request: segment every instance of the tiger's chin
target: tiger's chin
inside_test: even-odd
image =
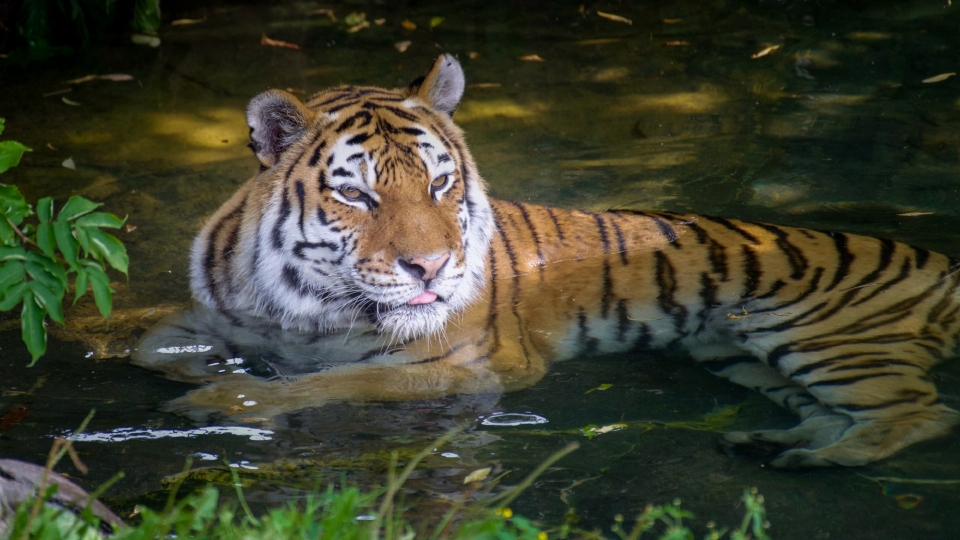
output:
[[[378,310],[375,318],[381,332],[390,335],[394,340],[405,341],[429,335],[440,334],[443,330],[451,314],[451,308],[446,302],[437,301],[428,304],[410,305],[402,305],[390,308],[383,311]]]

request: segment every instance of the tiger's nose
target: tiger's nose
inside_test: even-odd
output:
[[[397,262],[403,269],[416,278],[424,281],[428,281],[434,279],[450,258],[450,253],[448,252],[441,255],[435,256],[431,258],[419,256],[408,258],[400,257]]]

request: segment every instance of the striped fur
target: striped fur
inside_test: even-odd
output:
[[[304,126],[291,128],[278,121],[275,136],[262,135],[271,128],[254,127],[253,141],[264,168],[212,217],[194,244],[191,282],[196,299],[220,312],[260,316],[314,332],[373,322],[389,342],[360,350],[348,366],[289,381],[226,381],[193,391],[175,405],[183,409],[224,411],[239,392],[256,401],[256,417],[337,400],[415,399],[453,393],[512,390],[532,385],[545,374],[548,362],[580,355],[682,346],[711,372],[756,390],[799,415],[802,423],[791,430],[728,433],[724,442],[733,447],[784,447],[772,464],[785,467],[862,464],[891,455],[909,444],[945,434],[960,420],[960,414],[941,403],[927,371],[956,352],[960,333],[957,262],[935,253],[889,240],[701,216],[627,211],[595,213],[489,199],[461,134],[450,118],[463,87],[459,64],[444,55],[422,81],[403,91],[344,86],[315,95],[303,107],[285,95],[267,96],[284,119],[304,117]],[[434,261],[450,255],[433,279],[420,279],[429,262],[412,270],[410,261]],[[437,294],[436,302],[411,305],[426,291]],[[251,126],[271,125],[270,115],[255,118]]]

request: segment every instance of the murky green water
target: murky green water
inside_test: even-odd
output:
[[[168,19],[206,19],[195,26],[164,26],[159,49],[120,45],[29,70],[0,67],[0,116],[8,118],[6,134],[35,149],[1,181],[18,185],[29,199],[80,193],[129,218],[136,230],[122,233],[131,255],[130,283],[116,283],[115,307],[141,326],[188,301],[187,255],[190,241],[206,217],[255,171],[242,112],[249,98],[270,86],[308,92],[343,82],[394,86],[407,84],[442,51],[460,56],[471,86],[457,115],[494,197],[597,209],[619,206],[685,211],[889,237],[948,254],[960,252],[960,78],[925,84],[923,79],[958,70],[960,8],[944,1],[838,3],[789,2],[666,2],[585,4],[569,3],[452,2],[436,6],[365,2],[327,3],[164,5]],[[233,462],[250,482],[246,496],[259,505],[277,504],[323,477],[377,485],[390,450],[417,448],[457,423],[494,410],[535,413],[550,419],[546,425],[508,428],[477,425],[453,450],[457,457],[435,457],[411,484],[409,497],[425,504],[457,490],[466,472],[490,464],[517,480],[568,441],[581,440],[582,449],[546,473],[515,508],[534,519],[606,529],[613,517],[679,497],[702,518],[732,523],[740,513],[734,503],[744,487],[757,486],[765,496],[776,538],[954,538],[960,530],[960,435],[916,445],[886,461],[858,469],[782,472],[723,455],[712,432],[683,429],[629,429],[588,440],[559,431],[618,422],[698,420],[718,406],[743,405],[731,428],[789,427],[795,420],[763,397],[708,374],[685,357],[666,354],[580,359],[557,364],[540,384],[513,394],[372,405],[331,404],[230,433],[204,431],[187,419],[159,411],[159,405],[191,389],[128,364],[126,357],[87,358],[98,342],[52,339],[47,357],[30,370],[17,330],[0,332],[0,414],[19,404],[31,408],[25,421],[0,434],[0,455],[41,463],[53,437],[75,427],[92,407],[98,410],[90,430],[106,439],[77,444],[93,472],[79,481],[92,488],[122,469],[128,475],[105,498],[121,511],[164,494],[163,479],[179,472],[191,454],[196,468]],[[351,34],[324,16],[307,14],[330,6],[340,18],[357,11],[386,22]],[[954,361],[935,372],[944,403],[960,407],[960,363]],[[64,80],[106,73],[130,73],[134,82],[93,81],[69,86]],[[259,45],[261,34],[301,45],[299,51]],[[596,9],[630,18],[632,25],[596,17]],[[109,344],[108,351],[123,352],[130,341]],[[586,390],[607,382],[612,389],[585,394]],[[399,26],[404,18],[418,24],[412,32]],[[91,337],[97,330],[78,330],[72,338]],[[133,438],[127,428],[160,438]],[[431,31],[428,21],[438,15],[445,20]],[[403,54],[393,44],[412,41]],[[70,156],[77,170],[60,166]],[[543,62],[519,59],[536,53]]]

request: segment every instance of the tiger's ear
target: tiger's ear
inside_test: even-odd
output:
[[[313,113],[292,94],[278,90],[270,90],[253,98],[247,108],[247,122],[250,129],[251,147],[263,166],[269,168],[278,162],[281,154],[302,136],[314,117]]]
[[[409,88],[411,94],[415,95],[435,110],[441,111],[452,117],[459,103],[465,89],[465,80],[463,71],[459,63],[452,55],[444,54],[438,58],[429,72],[412,83]]]

